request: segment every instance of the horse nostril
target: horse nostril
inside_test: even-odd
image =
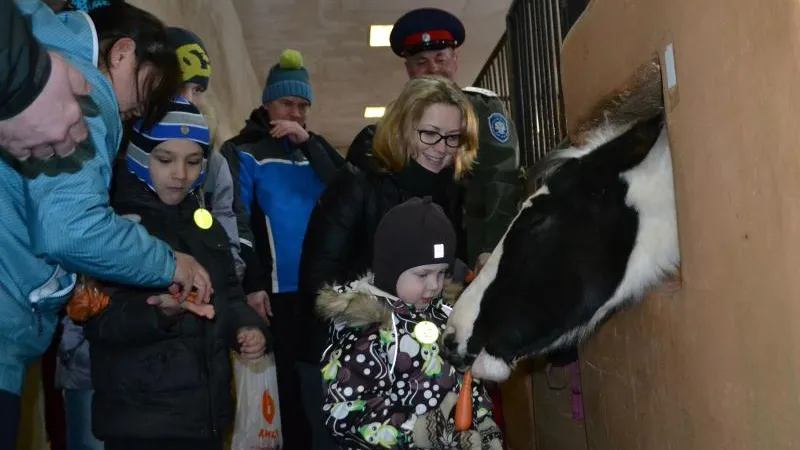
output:
[[[444,354],[450,357],[458,356],[458,344],[456,340],[455,333],[449,332],[451,333],[446,333],[443,337],[443,347],[442,349]]]
[[[458,350],[458,343],[456,339],[455,333],[451,332],[444,335],[442,339],[442,354],[446,360],[450,362],[453,367],[462,372],[468,368],[470,364],[465,361],[465,355],[461,355]]]

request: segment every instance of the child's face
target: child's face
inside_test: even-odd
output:
[[[123,120],[142,117],[148,94],[146,86],[152,86],[154,81],[153,77],[157,76],[155,68],[150,64],[138,64],[136,58],[136,44],[131,38],[122,38],[115,42],[109,51],[108,58],[103,69],[111,81],[119,106],[120,114]]]
[[[155,191],[160,200],[167,205],[176,205],[183,201],[200,175],[203,161],[203,155],[201,147],[195,142],[188,140],[169,140],[158,145],[151,153],[149,157],[149,170]]]
[[[186,82],[183,86],[181,91],[179,95],[186,99],[193,104],[197,104],[197,103],[205,92],[203,88],[199,84],[192,82]]]
[[[429,304],[432,300],[441,294],[443,287],[445,274],[450,265],[447,264],[433,264],[414,267],[403,272],[398,279],[396,286],[397,295],[399,299],[408,304],[417,306],[423,308]]]

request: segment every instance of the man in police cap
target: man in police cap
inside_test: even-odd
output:
[[[514,125],[497,94],[485,89],[469,87],[462,89],[471,101],[480,124],[480,141],[477,159],[471,176],[465,184],[464,223],[467,240],[467,253],[468,263],[475,263],[476,268],[480,268],[503,235],[516,214],[522,190],[519,172],[518,141]],[[434,8],[421,8],[406,13],[395,24],[390,36],[391,48],[395,54],[405,59],[405,66],[410,78],[428,74],[437,74],[453,80],[458,69],[458,54],[456,49],[462,45],[465,39],[465,29],[460,20],[448,12]],[[371,125],[363,129],[352,143],[348,152],[347,160],[358,167],[365,168],[370,166],[370,155],[375,126]]]

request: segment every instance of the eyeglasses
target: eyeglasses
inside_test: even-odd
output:
[[[461,135],[459,134],[443,135],[437,132],[430,130],[418,130],[419,138],[421,142],[427,145],[435,145],[444,139],[446,146],[452,148],[459,148],[461,145]]]

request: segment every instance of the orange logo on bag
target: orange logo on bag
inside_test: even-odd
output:
[[[276,412],[275,403],[267,388],[265,390],[262,397],[261,407],[262,405],[262,413],[264,417],[268,424],[272,424]]]

